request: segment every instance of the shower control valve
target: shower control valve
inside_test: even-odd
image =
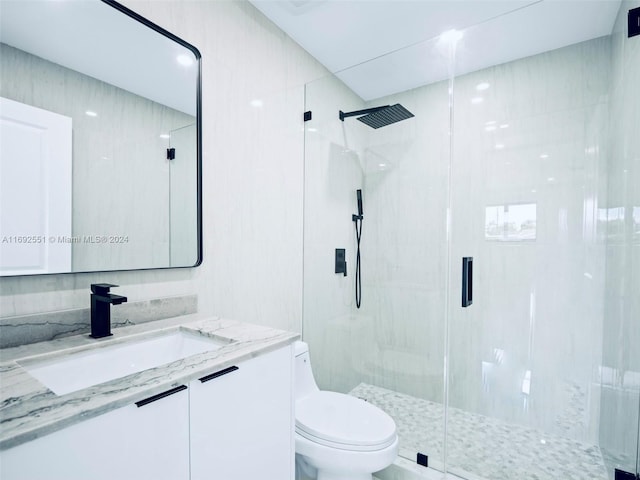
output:
[[[335,273],[341,273],[345,276],[347,276],[346,250],[337,248],[335,250]]]

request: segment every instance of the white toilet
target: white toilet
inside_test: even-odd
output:
[[[307,344],[299,341],[295,344],[295,371],[296,419],[295,424],[296,480],[372,480],[372,474],[389,466],[397,456],[398,448],[398,440],[395,423],[390,416],[378,408],[358,398],[336,392],[320,391],[314,380]]]

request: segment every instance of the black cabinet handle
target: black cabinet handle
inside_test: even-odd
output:
[[[462,257],[462,307],[466,307],[470,306],[473,302],[473,257]]]
[[[209,381],[224,375],[230,373],[239,369],[240,368],[236,366],[232,366],[213,373],[200,378],[198,379],[203,383]]]
[[[171,389],[153,396],[147,398],[142,400],[134,403],[138,406],[136,407],[141,407],[161,399],[187,389],[187,386],[183,385],[179,386]]]

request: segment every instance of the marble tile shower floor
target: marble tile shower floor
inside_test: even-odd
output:
[[[470,474],[488,480],[608,480],[607,473],[599,447],[556,436],[546,434],[536,429],[510,424],[485,416],[468,412],[453,407],[449,409],[448,428],[449,441],[447,451],[449,468],[454,474],[459,469]],[[432,459],[442,459],[443,417],[443,405],[361,382],[350,394],[362,398],[384,410],[393,417],[397,425],[400,442],[400,456],[414,460],[417,451],[427,454]]]

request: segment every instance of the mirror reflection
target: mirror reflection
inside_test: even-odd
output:
[[[114,2],[94,1],[3,1],[0,28],[0,113],[1,117],[0,168],[0,274],[7,275],[140,269],[196,266],[201,260],[200,224],[199,95],[199,52],[193,47],[141,19]]]

